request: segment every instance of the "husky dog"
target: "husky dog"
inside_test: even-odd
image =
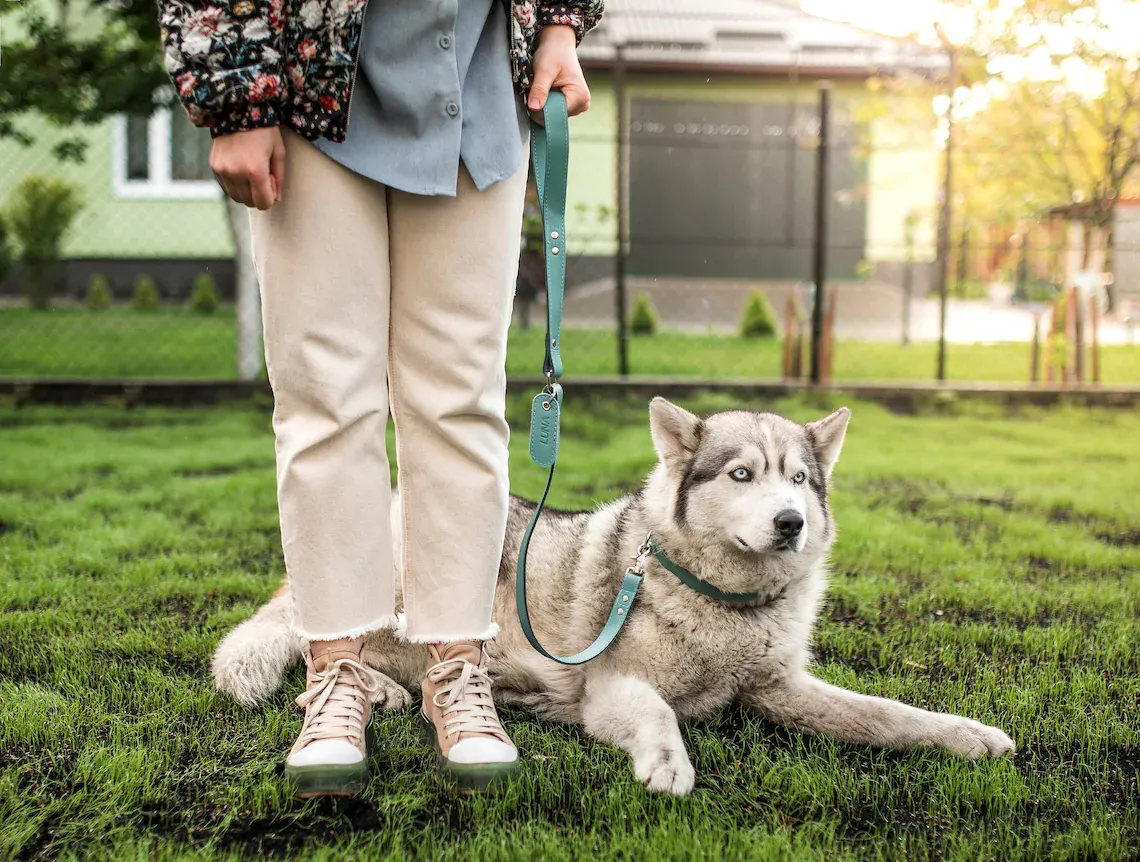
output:
[[[850,412],[845,408],[803,426],[773,414],[732,411],[701,418],[659,397],[650,404],[651,435],[659,460],[641,490],[587,513],[548,512],[539,523],[528,556],[529,607],[533,625],[548,651],[564,656],[585,648],[603,627],[630,558],[650,533],[672,562],[725,593],[758,593],[756,601],[732,605],[693,590],[651,556],[626,626],[609,650],[587,665],[569,667],[545,659],[529,646],[518,623],[514,602],[515,565],[521,539],[535,504],[512,497],[494,607],[502,631],[486,645],[497,700],[526,706],[544,718],[578,724],[599,740],[621,747],[631,756],[636,777],[651,789],[682,795],[693,789],[695,776],[679,727],[680,721],[709,715],[736,701],[779,724],[849,742],[898,749],[933,746],[970,759],[1013,752],[1015,743],[1000,730],[960,716],[933,712],[831,686],[809,674],[811,634],[826,583],[828,553],[836,535],[826,489],[846,433]],[[300,659],[305,645],[291,631],[291,599],[287,587],[221,642],[212,663],[216,686],[246,704],[257,704],[280,688],[285,670]],[[427,650],[402,640],[399,632],[381,631],[366,636],[361,660],[385,676],[376,703],[382,708],[405,708],[427,667]]]

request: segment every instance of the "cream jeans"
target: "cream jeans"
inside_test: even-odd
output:
[[[283,549],[295,604],[294,627],[299,635],[320,641],[353,636],[396,624],[396,570],[388,515],[391,498],[386,436],[389,404],[395,424],[402,524],[403,603],[409,640],[423,642],[493,637],[491,614],[504,537],[508,492],[508,427],[504,417],[506,341],[518,263],[526,169],[480,193],[462,168],[456,198],[416,196],[391,189],[344,169],[294,132],[284,131],[287,156],[282,200],[266,212],[251,211],[254,258],[261,286],[267,366],[274,394],[278,497]]]

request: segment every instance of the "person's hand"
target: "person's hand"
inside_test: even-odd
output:
[[[528,95],[527,106],[532,117],[538,122],[542,123],[542,111],[551,89],[560,89],[566,97],[569,116],[575,116],[587,110],[590,103],[590,94],[577,56],[575,31],[569,25],[551,25],[543,28],[538,34],[538,46],[533,59],[532,84]]]
[[[266,127],[217,137],[213,141],[209,161],[210,167],[227,196],[235,201],[260,210],[268,210],[281,197],[285,160],[285,148],[279,127]]]

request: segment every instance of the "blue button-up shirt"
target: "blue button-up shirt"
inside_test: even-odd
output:
[[[352,92],[347,137],[340,145],[322,138],[314,143],[326,154],[351,170],[391,187],[414,194],[455,196],[460,160],[480,190],[513,175],[523,164],[528,123],[512,85],[506,15],[500,0],[370,0],[365,17],[356,81]]]

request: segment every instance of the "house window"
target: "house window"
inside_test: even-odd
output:
[[[118,117],[113,127],[113,177],[116,196],[128,198],[164,198],[177,199],[218,197],[221,193],[209,167],[211,136],[207,130],[193,126],[182,108],[158,110],[149,117],[133,116]]]

